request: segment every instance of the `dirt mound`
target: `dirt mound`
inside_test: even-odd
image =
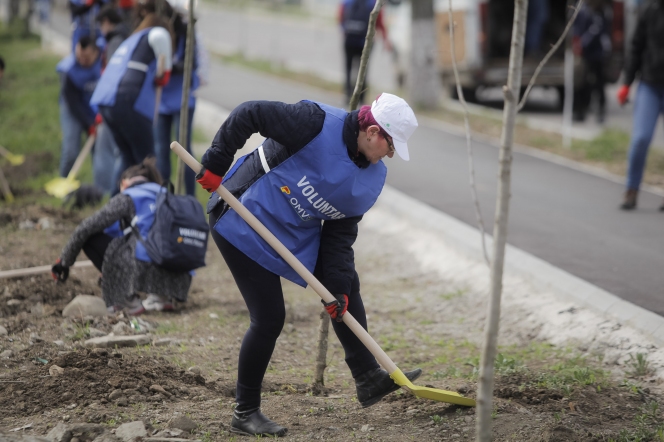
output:
[[[150,358],[138,356],[128,356],[103,349],[83,350],[67,352],[56,356],[43,366],[37,357],[43,360],[56,350],[47,350],[43,344],[33,346],[24,352],[29,352],[34,365],[28,368],[15,379],[7,379],[0,383],[0,409],[5,410],[5,416],[28,416],[45,410],[64,406],[74,408],[72,404],[87,406],[95,401],[104,404],[111,402],[121,407],[137,403],[171,401],[178,401],[188,397],[207,382],[200,375],[181,369],[162,358]],[[59,375],[50,375],[49,369],[54,366],[62,367],[65,371]],[[91,415],[86,418],[92,422],[99,422],[104,417]],[[27,355],[21,355],[22,360],[28,359]],[[202,388],[206,390],[214,390],[217,388]]]
[[[39,275],[30,277],[4,280],[0,286],[0,317],[10,317],[15,316],[22,312],[31,312],[38,316],[60,315],[64,307],[78,294],[86,294],[100,297],[100,288],[89,280],[82,280],[71,276],[65,284],[57,283],[48,275]]]

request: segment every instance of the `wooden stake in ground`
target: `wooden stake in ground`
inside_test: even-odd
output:
[[[192,75],[193,71],[195,44],[195,35],[194,0],[189,0],[187,29],[185,55],[185,64],[179,126],[179,143],[184,146],[188,146],[189,127],[188,123],[189,119],[189,104]],[[184,163],[178,157],[176,175],[175,193],[186,193],[186,187],[184,183]]]
[[[492,400],[494,381],[494,362],[497,352],[497,340],[499,329],[500,307],[502,291],[502,282],[509,210],[511,179],[512,147],[519,92],[521,85],[523,57],[528,0],[515,0],[515,7],[507,86],[503,87],[505,102],[503,117],[503,127],[499,159],[499,174],[497,198],[494,226],[494,248],[491,263],[491,289],[486,320],[484,342],[481,356],[477,400],[477,417],[476,438],[477,442],[487,442],[491,441]]]
[[[356,110],[366,74],[369,56],[372,48],[377,18],[384,0],[377,0],[370,15],[366,39],[363,49],[355,87],[349,105],[349,110]],[[327,365],[327,354],[330,317],[324,308],[320,315],[319,332],[317,346],[317,355],[314,380],[312,386],[312,391],[320,391],[324,386],[324,372]]]

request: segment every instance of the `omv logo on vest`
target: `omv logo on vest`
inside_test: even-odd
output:
[[[310,183],[304,175],[297,184],[298,189],[299,188],[304,199],[310,203],[319,213],[331,219],[340,219],[345,217],[346,215],[342,213],[325,200],[315,189]],[[304,221],[310,221],[314,216],[305,209],[297,198],[293,196],[288,200],[300,218]],[[285,194],[290,195],[292,190],[287,186],[283,186],[279,189]]]

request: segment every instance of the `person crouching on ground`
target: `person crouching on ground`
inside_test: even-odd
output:
[[[245,102],[236,108],[221,127],[201,161],[204,167],[196,178],[201,186],[212,193],[222,182],[321,282],[338,300],[325,306],[333,321],[333,327],[345,351],[345,359],[355,380],[358,400],[363,407],[371,406],[398,387],[365,346],[342,321],[343,314],[348,310],[366,330],[367,324],[352,247],[358,232],[358,224],[365,212],[374,204],[384,185],[387,171],[382,159],[397,154],[405,160],[409,159],[407,141],[418,125],[412,110],[404,100],[394,95],[382,93],[372,105],[350,112],[320,103],[304,101],[294,104],[264,101]],[[285,321],[285,308],[280,276],[306,287],[305,281],[232,210],[216,195],[212,195],[208,204],[209,221],[213,238],[232,274],[249,310],[251,322],[240,347],[235,407],[230,432],[252,435],[284,436],[288,430],[261,414],[261,386],[266,369]],[[235,154],[252,134],[258,132],[267,138],[255,151],[243,157],[228,171]],[[422,371],[418,369],[405,373],[410,380],[418,378]]]
[[[52,269],[53,278],[63,283],[68,278],[69,271],[81,249],[102,274],[101,282],[102,296],[110,313],[125,309],[129,315],[138,315],[147,310],[173,310],[173,299],[182,302],[186,302],[192,278],[189,272],[173,272],[154,265],[150,260],[142,244],[137,243],[136,235],[132,234],[131,223],[134,218],[138,218],[137,227],[143,234],[149,230],[154,220],[153,209],[158,193],[165,191],[154,157],[148,157],[141,164],[130,167],[122,173],[120,187],[121,193],[110,199],[104,207],[81,223],[75,230]],[[146,300],[142,302],[137,292],[150,293]]]

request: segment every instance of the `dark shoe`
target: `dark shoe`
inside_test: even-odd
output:
[[[360,375],[355,379],[357,395],[358,400],[363,407],[368,407],[378,402],[386,395],[401,388],[391,378],[388,372],[380,368],[369,371]],[[422,369],[416,369],[403,374],[411,381],[416,380],[422,373]]]
[[[660,211],[664,211],[664,201],[663,201],[661,206],[659,208]]]
[[[281,426],[272,421],[261,413],[260,408],[252,412],[244,413],[235,411],[233,415],[230,432],[250,436],[284,436],[287,432],[287,428]]]
[[[628,189],[625,194],[624,201],[620,207],[623,210],[632,210],[636,208],[637,203],[638,189]]]

